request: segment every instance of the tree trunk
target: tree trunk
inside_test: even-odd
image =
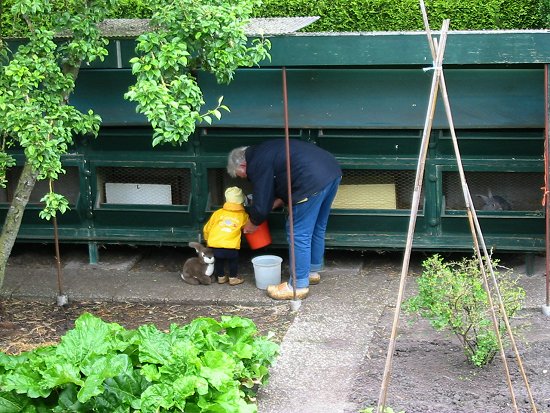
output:
[[[0,289],[4,281],[7,263],[18,234],[24,212],[30,198],[31,193],[35,185],[38,173],[32,170],[30,163],[26,162],[24,166],[20,177],[9,209],[6,216],[5,221],[0,234]]]

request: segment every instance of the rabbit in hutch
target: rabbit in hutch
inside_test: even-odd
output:
[[[211,276],[214,270],[214,260],[215,260],[212,249],[204,246],[197,242],[189,242],[188,246],[195,249],[198,255],[197,257],[193,257],[186,260],[182,268],[181,277],[183,281],[189,284],[196,285],[201,284],[206,285],[210,285],[212,281]]]
[[[493,195],[489,188],[487,196],[483,195],[476,195],[481,198],[484,204],[481,209],[487,211],[500,211],[511,210],[511,204],[507,200],[502,197],[498,195]]]

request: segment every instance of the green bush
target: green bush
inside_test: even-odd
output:
[[[480,367],[490,362],[498,352],[499,348],[493,324],[488,296],[484,286],[483,279],[477,258],[465,258],[460,261],[446,262],[437,254],[423,262],[423,274],[417,279],[418,293],[404,302],[404,310],[427,319],[436,330],[449,330],[457,336],[469,361]],[[521,308],[525,293],[523,289],[517,285],[517,278],[513,278],[510,269],[502,273],[497,270],[498,260],[493,260],[494,273],[499,285],[499,289],[505,311],[508,318],[513,317]],[[494,299],[499,331],[504,343],[509,342],[503,315],[498,307],[498,301]],[[485,272],[489,278],[489,285],[492,285],[488,267]],[[496,297],[493,290],[491,296]]]
[[[542,26],[547,28],[550,27],[550,0],[540,0],[538,14],[542,20]]]
[[[424,29],[418,0],[264,0],[262,6],[255,11],[255,17],[321,16],[318,21],[303,30],[310,32],[348,32],[371,31],[407,31]],[[447,18],[451,20],[451,30],[527,29],[538,29],[550,26],[550,0],[425,0],[431,27],[435,29],[440,28],[442,21]],[[151,2],[147,0],[119,0],[119,6],[110,13],[111,18],[149,18],[152,14]],[[9,11],[12,4],[19,0],[3,0],[0,4],[0,33],[6,37],[21,35],[24,27],[19,16],[12,16]],[[53,7],[70,11],[83,0],[51,0]]]
[[[0,2],[0,35],[3,37],[21,37],[26,36],[27,31],[27,27],[21,16],[11,14],[11,8],[18,0],[4,0]],[[147,0],[119,0],[116,8],[109,12],[109,18],[150,18],[152,14],[151,2]],[[70,13],[77,7],[83,4],[83,0],[49,0],[54,11],[64,10]],[[50,16],[55,13],[50,13],[52,14],[43,16],[43,22],[47,28],[52,28]]]
[[[142,0],[118,0],[118,6],[112,13],[111,18],[150,18],[153,13],[153,8],[150,1]]]
[[[257,10],[255,17],[299,16],[321,16],[318,21],[303,30],[310,32],[391,31],[424,30],[424,28],[418,0],[321,0],[314,2],[307,0],[264,0],[262,7]],[[547,13],[540,3],[550,0],[426,0],[425,3],[431,27],[435,30],[441,26],[443,19],[451,19],[451,30],[527,29],[540,29],[548,22]]]

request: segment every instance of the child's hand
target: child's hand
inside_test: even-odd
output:
[[[253,224],[250,220],[249,221],[248,219],[243,228],[243,232],[246,233],[252,233],[256,231],[257,227],[257,226]]]

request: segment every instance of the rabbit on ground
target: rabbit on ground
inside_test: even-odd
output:
[[[203,284],[204,285],[210,285],[212,281],[211,276],[214,270],[214,262],[215,260],[212,249],[204,246],[197,242],[189,242],[187,246],[194,248],[199,256],[187,259],[184,264],[180,275],[184,282],[193,285]]]
[[[507,200],[502,197],[498,195],[493,195],[489,188],[487,196],[483,195],[476,195],[481,198],[484,203],[481,209],[487,211],[500,211],[511,210],[511,204]]]

